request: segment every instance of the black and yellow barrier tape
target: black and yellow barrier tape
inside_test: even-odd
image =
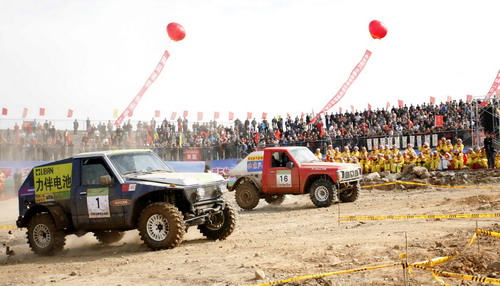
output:
[[[431,267],[446,263],[460,256],[462,252],[472,245],[472,244],[476,239],[479,234],[500,238],[500,233],[478,229],[477,229],[463,250],[458,254],[450,256],[438,257],[423,261],[412,263],[401,262],[390,264],[354,269],[319,274],[298,276],[293,278],[259,284],[254,284],[250,286],[265,286],[305,280],[314,279],[343,274],[358,272],[376,269],[392,267],[397,266],[401,266],[405,269],[411,270],[413,268],[421,269],[425,270],[432,271],[434,278],[444,285],[449,285],[441,279],[438,275],[468,280],[478,282],[488,283],[500,285],[500,279],[490,278],[486,277],[465,275],[454,273],[436,270]]]
[[[10,230],[17,229],[18,227],[14,225],[0,225],[0,230]]]
[[[500,187],[487,187],[473,186],[475,187],[467,186],[452,186],[438,185],[434,185],[430,184],[413,182],[401,181],[396,181],[392,182],[377,184],[365,186],[361,186],[361,188],[367,188],[383,186],[398,184],[403,184],[416,185],[432,187],[439,188],[466,189],[500,189]]]
[[[485,218],[500,217],[500,213],[492,213],[488,214],[448,214],[426,215],[412,215],[400,216],[396,215],[386,216],[346,216],[340,217],[340,221],[353,221],[376,220],[400,219],[431,219],[454,218]]]

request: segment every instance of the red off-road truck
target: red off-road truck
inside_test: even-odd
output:
[[[344,202],[353,202],[358,198],[362,173],[360,166],[356,164],[323,162],[317,159],[307,147],[270,147],[260,151],[255,151],[250,154],[229,172],[230,176],[238,178],[229,191],[235,191],[236,202],[242,209],[251,210],[257,206],[261,198],[265,199],[267,203],[277,205],[283,203],[286,194],[296,195],[303,194],[309,194],[312,201],[317,207],[327,207],[337,200]]]

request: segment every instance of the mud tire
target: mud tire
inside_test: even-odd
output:
[[[179,210],[173,205],[163,202],[158,202],[147,206],[141,213],[139,217],[138,226],[139,233],[141,238],[148,247],[153,250],[169,249],[174,248],[180,244],[185,233],[186,228],[184,224],[183,217]]]
[[[337,194],[335,187],[332,183],[324,179],[318,179],[311,185],[310,190],[310,196],[311,200],[315,206],[320,207],[329,207],[336,198]]]
[[[267,197],[265,197],[265,200],[268,204],[273,205],[278,205],[282,204],[285,199],[285,195],[281,195],[282,194],[278,195],[271,195]]]
[[[234,231],[236,224],[237,216],[235,211],[231,205],[226,205],[226,208],[222,212],[212,216],[212,223],[207,223],[202,225],[198,225],[198,228],[203,235],[209,239],[214,240],[223,240],[227,238]]]
[[[30,220],[27,226],[28,229],[27,234],[28,243],[32,251],[38,255],[49,256],[59,253],[63,250],[65,243],[65,235],[63,231],[57,229],[54,220],[50,214],[46,213],[40,213],[33,216]]]
[[[251,210],[255,208],[258,204],[260,199],[260,195],[258,190],[256,186],[254,184],[250,183],[244,183],[238,186],[237,185],[235,196],[238,206],[245,210]]]
[[[359,196],[359,192],[360,190],[359,186],[356,186],[355,188],[348,190],[344,191],[338,195],[341,202],[353,202],[357,200]]]
[[[97,240],[101,243],[106,244],[111,244],[119,241],[123,238],[124,234],[124,232],[123,231],[113,230],[100,230],[98,231],[94,231],[94,235]]]

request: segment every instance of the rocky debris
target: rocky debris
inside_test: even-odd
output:
[[[393,190],[397,189],[402,190],[406,189],[429,188],[424,185],[447,186],[475,186],[483,184],[487,184],[500,183],[500,169],[473,169],[457,170],[435,171],[429,171],[423,167],[412,165],[405,167],[401,173],[391,173],[387,171],[376,173],[371,173],[363,175],[362,186],[376,185],[396,182],[397,181],[412,182],[426,185],[408,184],[398,183],[382,186],[370,187],[385,190]]]
[[[494,272],[500,272],[500,260],[496,261],[494,261],[494,262],[488,265],[488,269]]]
[[[259,269],[255,271],[255,279],[257,280],[261,280],[265,279],[266,276],[265,275],[264,271],[263,271]]]

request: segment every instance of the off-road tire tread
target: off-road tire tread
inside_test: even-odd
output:
[[[46,256],[51,256],[61,252],[63,250],[65,243],[65,235],[63,231],[57,229],[56,225],[52,216],[48,213],[40,213],[33,216],[28,223],[27,228],[27,238],[30,249],[35,253],[39,255]],[[43,249],[39,248],[33,240],[31,236],[33,228],[38,224],[42,224],[46,225],[49,229],[52,239],[49,246]]]
[[[186,226],[184,224],[183,217],[179,210],[174,206],[168,203],[162,202],[156,202],[158,203],[153,203],[146,207],[140,214],[138,224],[138,228],[141,239],[151,250],[171,249],[176,247],[181,243],[184,235]],[[153,214],[160,214],[166,218],[169,224],[169,233],[167,237],[164,241],[155,241],[149,237],[146,228],[147,221]]]

